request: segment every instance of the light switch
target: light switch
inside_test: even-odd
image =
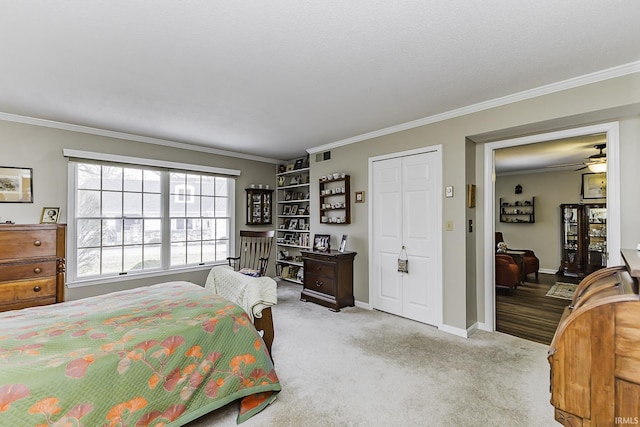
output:
[[[449,186],[445,187],[445,197],[449,198],[453,197],[453,190],[454,192],[453,186]]]
[[[452,220],[448,220],[446,221],[446,225],[445,227],[446,231],[453,231],[453,222]]]

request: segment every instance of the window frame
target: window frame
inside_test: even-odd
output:
[[[63,154],[69,158],[68,167],[68,192],[67,257],[67,286],[71,288],[165,276],[211,269],[212,266],[227,263],[221,260],[193,265],[183,265],[172,267],[168,261],[170,255],[171,245],[170,233],[164,234],[161,249],[163,260],[161,269],[96,276],[85,278],[77,276],[77,251],[76,206],[78,193],[77,182],[77,163],[91,163],[103,166],[131,167],[157,171],[161,171],[161,197],[162,201],[161,216],[163,232],[170,229],[171,215],[168,206],[168,201],[171,196],[168,183],[170,174],[174,172],[226,178],[228,187],[227,199],[229,215],[229,251],[228,256],[234,256],[235,250],[235,233],[236,211],[235,200],[236,178],[241,172],[236,170],[164,161],[98,153],[83,152],[65,149]]]

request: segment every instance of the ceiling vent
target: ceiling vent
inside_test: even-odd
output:
[[[324,151],[326,152],[318,153],[317,152],[316,157],[315,159],[316,163],[319,162],[332,159],[331,158],[331,151]]]

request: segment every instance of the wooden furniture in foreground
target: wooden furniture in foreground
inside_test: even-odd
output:
[[[357,252],[346,251],[342,253],[334,250],[327,252],[319,252],[303,250],[302,252],[304,267],[304,279],[301,301],[311,301],[329,308],[333,311],[337,311],[346,306],[354,306],[353,283],[353,261]]]
[[[611,267],[599,270],[584,278],[578,286],[570,306],[565,309],[547,355],[551,370],[551,403],[555,408],[555,420],[566,426],[611,426],[637,423],[640,406],[640,299],[638,293],[638,279],[640,275],[640,257],[630,251],[622,250],[626,266]]]
[[[0,311],[4,311],[64,302],[65,270],[65,236],[66,226],[61,224],[40,224],[34,225],[12,224],[2,224],[0,228]]]

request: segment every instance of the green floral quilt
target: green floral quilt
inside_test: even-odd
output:
[[[179,426],[237,399],[241,399],[239,423],[254,415],[273,401],[281,387],[265,345],[243,309],[197,285],[186,282],[171,282],[54,305],[0,313],[0,426]]]

